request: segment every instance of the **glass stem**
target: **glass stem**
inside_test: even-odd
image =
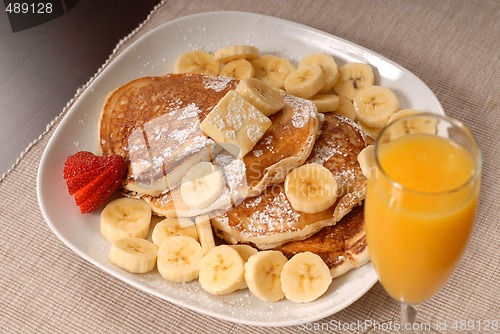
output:
[[[401,324],[402,328],[401,333],[411,333],[413,332],[412,328],[417,316],[417,310],[413,306],[403,302],[400,303],[401,311]]]

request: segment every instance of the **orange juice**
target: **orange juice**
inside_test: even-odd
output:
[[[372,262],[386,291],[397,300],[409,303],[419,303],[431,297],[443,286],[456,267],[466,246],[472,230],[479,189],[479,177],[473,178],[476,162],[468,151],[446,139],[437,136],[421,134],[412,134],[378,146],[379,172],[368,183],[365,205],[365,216],[368,246]]]

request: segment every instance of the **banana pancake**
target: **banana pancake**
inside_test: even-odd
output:
[[[191,74],[169,74],[162,77],[145,77],[130,81],[113,91],[107,99],[103,107],[100,124],[99,139],[103,155],[119,154],[129,161],[128,175],[123,185],[124,189],[134,192],[140,196],[144,194],[156,195],[166,191],[170,183],[177,184],[188,169],[200,161],[209,160],[216,144],[201,131],[200,123],[226,93],[235,87],[236,82],[230,78]]]
[[[365,194],[366,180],[357,161],[357,155],[367,144],[364,134],[358,125],[349,119],[334,113],[326,113],[319,137],[316,141],[312,151],[306,162],[321,164],[332,172],[337,182],[339,195],[337,201],[329,208],[319,213],[306,213],[297,211],[293,209],[285,194],[283,183],[267,187],[261,195],[248,199],[211,220],[216,232],[229,243],[251,243],[261,249],[269,249],[274,248],[286,242],[306,239],[326,226],[334,225],[355,207],[361,204]]]
[[[369,261],[369,256],[366,241],[363,206],[356,207],[333,226],[327,226],[323,228],[318,232],[305,240],[293,241],[284,244],[276,248],[289,258],[298,253],[309,251],[318,255],[323,259],[330,269],[331,277],[337,277],[342,275],[352,269],[357,268],[365,264]]]
[[[226,209],[233,205],[238,204],[247,197],[257,196],[269,185],[282,183],[289,171],[303,163],[311,153],[320,128],[320,117],[314,104],[310,101],[288,95],[284,95],[285,105],[282,110],[269,117],[273,123],[250,152],[241,159],[237,159],[223,151],[215,156],[212,161],[216,165],[223,171],[226,179],[226,188],[220,198],[206,208],[200,209],[190,209],[181,199],[179,187],[172,189],[168,192],[158,196],[145,196],[144,199],[148,202],[155,213],[164,216],[176,216],[191,217],[206,213],[217,215],[219,209]]]

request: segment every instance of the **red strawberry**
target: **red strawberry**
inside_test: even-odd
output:
[[[89,152],[81,151],[69,157],[65,163],[64,170],[64,177],[66,180],[69,192],[72,195],[96,178],[104,171],[108,168],[119,162],[116,161],[124,160],[119,156],[111,156],[101,157]]]
[[[122,179],[116,179],[113,175],[117,170],[108,170],[100,175],[97,179],[87,186],[78,191],[75,195],[75,201],[80,208],[82,214],[89,212],[95,209],[101,205],[112,193],[121,183]]]
[[[75,154],[67,158],[67,159],[64,165],[64,179],[68,179],[82,173],[93,171],[100,168],[104,169],[105,165],[103,164],[102,157],[97,156],[90,152],[86,151],[80,151]]]
[[[82,214],[86,213],[95,209],[101,205],[119,186],[124,179],[127,169],[127,165],[123,157],[117,155],[109,156],[97,156],[90,152],[82,151],[67,158],[64,167],[64,175],[68,188],[69,193],[74,196],[76,204],[79,206]]]

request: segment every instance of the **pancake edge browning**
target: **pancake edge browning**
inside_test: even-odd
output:
[[[334,225],[325,227],[315,234],[305,240],[293,241],[284,244],[276,248],[289,258],[298,253],[308,251],[319,255],[327,265],[333,278],[341,276],[353,269],[359,268],[370,261],[366,239],[364,219],[363,204],[355,208]]]

